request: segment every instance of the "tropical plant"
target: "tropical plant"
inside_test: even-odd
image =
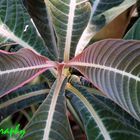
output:
[[[26,133],[22,140],[72,140],[76,139],[71,129],[68,116],[72,116],[77,124],[79,125],[81,130],[85,133],[88,140],[140,140],[140,60],[140,30],[140,19],[130,28],[131,19],[138,6],[138,2],[134,0],[46,0],[0,0],[0,90],[0,120],[2,121],[10,115],[16,112],[34,104],[42,103],[34,114],[32,118],[26,126]]]

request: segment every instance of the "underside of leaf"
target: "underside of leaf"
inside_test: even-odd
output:
[[[140,42],[138,41],[113,40],[104,40],[93,44],[75,58],[72,59],[67,65],[72,66],[77,69],[90,81],[99,89],[110,98],[118,104],[132,115],[139,120],[140,120],[140,103],[139,99],[140,99],[139,93],[140,87]]]
[[[4,51],[0,51],[0,90],[0,97],[5,95],[18,88],[21,87],[32,80],[37,76],[48,69],[49,68],[55,67],[55,63],[50,62],[48,59],[42,56],[36,54],[30,50],[26,49],[22,49],[15,53],[9,53]]]

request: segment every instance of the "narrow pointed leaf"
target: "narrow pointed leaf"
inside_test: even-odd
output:
[[[23,5],[21,1],[22,0],[1,0],[0,3],[0,37],[1,43],[9,42],[10,41],[14,42],[18,44],[22,47],[29,48],[36,52],[49,57],[52,58],[53,58],[52,54],[50,53],[49,52],[43,41],[38,35],[35,28],[32,23],[31,20],[31,19]]]
[[[66,107],[65,103],[64,90],[66,82],[66,80],[62,79],[57,79],[57,82],[55,82],[51,89],[49,94],[45,100],[39,108],[33,117],[30,123],[27,125],[26,130],[26,135],[21,139],[32,140],[30,139],[45,140],[68,140],[73,140],[73,138],[71,134],[69,126],[68,121],[66,114]]]
[[[122,107],[134,117],[140,120],[140,97],[139,93],[140,87],[140,42],[138,41],[115,40],[105,40],[93,44],[83,52],[73,59],[68,65],[75,67],[77,69],[90,81],[107,96]]]
[[[57,36],[58,41],[59,53],[60,60],[64,60],[63,59],[66,61],[73,56],[74,56],[76,46],[79,39],[83,31],[86,26],[89,19],[90,11],[90,4],[88,1],[82,0],[76,1],[78,0],[70,0],[66,1],[58,0],[45,0],[46,5],[48,5],[51,12],[52,19],[53,23]]]
[[[9,53],[4,51],[0,51],[0,97],[5,95],[18,88],[21,87],[28,82],[29,82],[35,78],[37,76],[48,69],[55,66],[55,63],[51,63],[48,59],[42,56],[36,54],[30,50],[26,49],[22,49],[15,53]]]
[[[2,97],[0,100],[0,122],[8,116],[13,114],[14,113],[31,105],[35,104],[40,103],[45,99],[49,92],[49,88],[47,84],[45,83],[41,83],[43,84],[28,85],[21,88],[13,92],[12,93]]]
[[[91,96],[85,89],[78,86],[79,85],[74,85],[74,87],[71,87],[70,90],[72,92],[67,95],[70,101],[79,114],[81,118],[84,125],[85,131],[87,136],[87,140],[123,140],[121,139],[133,140],[140,139],[140,122],[139,122],[122,109],[116,104],[110,100],[106,98],[99,96]]]
[[[76,50],[75,55],[76,55],[82,52],[83,49],[87,46],[89,42],[92,38],[94,36],[104,27],[110,23],[112,21],[118,16],[125,11],[130,7],[136,3],[136,0],[120,0],[116,1],[112,0],[95,0],[95,2],[93,4],[92,10],[90,18],[90,20],[81,37],[76,48]]]
[[[125,39],[129,40],[128,39],[140,40],[140,31],[139,33],[140,27],[140,18],[139,18],[129,31],[127,33],[124,38]]]
[[[36,26],[40,34],[45,42],[46,46],[47,44],[48,49],[53,56],[55,56],[55,60],[58,59],[58,49],[56,43],[56,38],[54,32],[53,25],[52,27],[52,22],[50,14],[48,10],[48,8],[45,4],[44,0],[23,0],[23,2],[28,11]]]

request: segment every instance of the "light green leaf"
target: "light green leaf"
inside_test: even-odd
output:
[[[7,117],[8,116],[20,110],[33,104],[36,104],[42,102],[46,97],[49,92],[49,88],[47,84],[45,83],[41,83],[43,84],[28,85],[21,88],[13,92],[12,93],[5,96],[0,99],[0,121],[1,121]]]
[[[81,37],[76,48],[76,50],[75,55],[76,55],[82,52],[83,49],[87,46],[89,42],[95,34],[101,30],[101,29],[107,25],[123,12],[130,7],[136,3],[136,0],[120,0],[116,1],[112,0],[95,0],[94,4],[93,5],[92,12],[90,18],[90,20]]]
[[[124,38],[125,39],[131,39],[136,40],[140,40],[140,18],[139,18],[129,31],[127,33]]]
[[[83,122],[85,129],[87,137],[87,140],[133,140],[140,139],[140,123],[132,117],[117,105],[110,100],[106,98],[99,96],[96,95],[92,96],[83,88],[79,87],[78,85],[74,85],[74,87],[72,86],[68,89],[72,92],[67,95],[70,101],[74,107],[78,112]]]
[[[57,35],[59,51],[59,56],[60,60],[65,60],[65,61],[69,60],[72,56],[74,56],[76,46],[79,39],[82,33],[88,22],[90,13],[90,9],[91,7],[89,2],[84,0],[69,0],[65,1],[59,0],[45,0],[46,5],[49,6],[49,7],[51,14],[54,27]]]
[[[49,58],[53,58],[52,54],[50,53],[49,52],[43,41],[38,35],[36,31],[27,12],[23,6],[20,0],[10,0],[4,1],[6,0],[1,0],[0,3],[0,29],[1,43],[7,42],[11,41],[16,43],[23,47],[28,48],[36,52],[49,57]]]
[[[64,78],[60,79],[58,78],[57,80],[52,87],[50,91],[50,93],[42,104],[37,111],[33,117],[31,121],[27,126],[26,131],[27,132],[25,136],[24,135],[23,140],[29,140],[33,139],[42,140],[73,140],[73,139],[68,122],[68,120],[66,114],[66,108],[64,92],[66,81],[66,80],[63,81]]]

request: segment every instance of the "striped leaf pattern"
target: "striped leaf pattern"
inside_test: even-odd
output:
[[[82,88],[75,84],[70,89],[71,93],[67,93],[68,98],[78,113],[81,118],[84,125],[85,130],[87,138],[87,140],[132,140],[136,140],[140,139],[140,122],[139,122],[122,109],[116,104],[110,100],[106,98],[99,96],[95,95],[93,96],[84,89],[86,88]]]
[[[49,68],[54,67],[54,62],[53,64],[46,58],[42,56],[36,54],[30,50],[26,49],[20,49],[18,52],[14,53],[9,53],[4,51],[0,51],[0,89],[0,97],[5,95],[18,88],[29,82],[37,76]]]
[[[64,93],[65,85],[67,80],[63,78],[61,79],[62,78],[58,79],[57,80],[52,87],[49,94],[45,100],[34,115],[32,119],[27,126],[25,136],[21,139],[24,140],[30,140],[34,139],[43,140],[73,140],[73,135],[72,137],[71,131],[69,126],[68,121],[66,114],[66,106]]]
[[[76,55],[82,52],[82,51],[88,44],[93,37],[94,36],[104,27],[110,23],[112,21],[118,16],[130,7],[135,4],[137,0],[116,0],[118,1],[110,0],[95,0],[94,2],[93,0],[93,5],[91,14],[90,19],[90,20],[83,33],[77,45],[75,55]]]
[[[20,47],[30,48],[31,49],[37,52],[50,58],[54,58],[53,57],[49,52],[43,41],[38,35],[35,28],[32,23],[31,20],[31,19],[23,5],[21,1],[22,0],[1,0],[0,3],[0,36],[1,36],[5,37],[2,39],[1,37],[1,43],[8,42],[14,42],[20,45]],[[4,29],[1,27],[5,27]]]
[[[115,40],[103,40],[92,45],[76,57],[71,60],[67,65],[72,66],[77,69],[90,81],[97,87],[107,96],[118,104],[123,108],[129,112],[132,116],[139,120],[140,120],[140,97],[139,93],[140,89],[140,42],[138,41]]]
[[[91,7],[89,2],[84,0],[45,0],[46,5],[49,5],[49,10],[50,8],[53,23],[57,36],[58,42],[59,56],[60,60],[64,60],[63,59],[66,61],[74,55],[75,49],[78,41],[82,33],[88,22],[90,13],[90,9]]]
[[[19,89],[16,89],[18,90],[12,92],[12,93],[2,97],[0,100],[0,122],[7,117],[12,114],[20,110],[30,106],[31,105],[43,102],[44,98],[45,99],[49,92],[49,88],[47,84],[45,83],[40,83],[42,84],[28,85],[27,85]]]
[[[46,6],[44,0],[23,0],[23,2],[28,11],[36,26],[41,36],[45,42],[46,46],[47,45],[49,52],[53,55],[55,60],[59,59],[58,58],[58,49],[56,44],[56,40],[54,30],[52,24],[52,22],[50,14],[48,10],[47,4]]]

